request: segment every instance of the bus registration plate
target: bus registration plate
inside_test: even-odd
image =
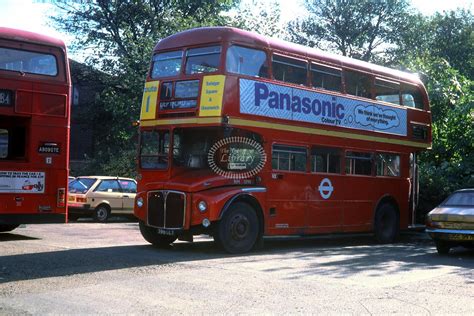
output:
[[[173,236],[175,235],[175,231],[171,230],[164,229],[158,228],[157,230],[158,234],[162,235]]]
[[[8,106],[12,105],[12,91],[3,89],[0,89],[0,106]]]

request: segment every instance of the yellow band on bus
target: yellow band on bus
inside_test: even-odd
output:
[[[225,81],[225,75],[212,75],[210,76],[205,76],[203,80],[200,102],[199,115],[200,117],[213,116],[220,116],[222,111],[222,104],[223,96]]]
[[[144,91],[143,96],[141,108],[140,120],[144,120],[155,119],[156,115],[156,110],[157,100],[159,88],[159,81],[151,81],[145,83]]]

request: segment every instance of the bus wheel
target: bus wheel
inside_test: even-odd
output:
[[[435,243],[437,251],[439,255],[445,255],[449,254],[449,253],[451,246],[448,242],[441,240],[435,240]]]
[[[173,243],[177,238],[178,237],[174,236],[161,235],[157,233],[157,229],[146,225],[143,221],[139,221],[139,228],[141,233],[145,240],[155,246],[160,247],[166,247]]]
[[[0,224],[0,232],[8,232],[13,230],[17,228],[20,225],[12,225]]]
[[[375,236],[376,240],[380,243],[391,243],[395,241],[398,236],[399,230],[399,221],[397,212],[394,206],[386,203],[379,207],[376,213],[374,227]]]
[[[231,205],[218,224],[217,231],[214,237],[217,243],[221,245],[226,251],[233,254],[246,252],[252,249],[255,244],[256,243],[259,231],[258,219],[255,211],[248,203],[238,202]]]
[[[103,223],[107,222],[108,219],[110,215],[110,208],[108,205],[102,204],[95,209],[94,215],[94,219],[99,222]]]

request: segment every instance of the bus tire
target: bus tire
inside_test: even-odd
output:
[[[99,204],[101,205],[97,206],[94,212],[94,218],[97,222],[106,223],[109,218],[111,211],[110,207],[108,205],[104,204]]]
[[[435,240],[435,243],[437,251],[439,255],[448,255],[451,248],[451,244],[450,243],[443,240]]]
[[[250,251],[254,246],[259,235],[259,223],[257,215],[254,209],[249,204],[242,202],[237,202],[232,204],[219,222],[218,221],[217,231],[214,236],[215,241],[226,251],[233,254],[244,253]]]
[[[14,224],[10,225],[6,224],[0,224],[0,232],[8,232],[13,230],[17,228],[20,225]]]
[[[158,234],[157,229],[146,225],[143,221],[139,221],[139,228],[142,235],[145,240],[151,244],[157,247],[167,247],[174,242],[177,238],[176,236],[172,236],[162,235]]]
[[[399,217],[396,209],[393,205],[388,203],[384,203],[377,209],[374,222],[374,229],[375,237],[378,242],[383,244],[390,243],[394,242],[398,236],[399,232]]]

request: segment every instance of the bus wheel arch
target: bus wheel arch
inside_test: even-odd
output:
[[[214,240],[229,253],[243,253],[251,250],[251,249],[262,242],[264,228],[263,212],[259,202],[255,197],[247,194],[240,194],[231,198],[224,206],[220,215],[214,231]]]
[[[400,214],[398,204],[394,198],[390,196],[383,196],[378,202],[374,212],[373,229],[375,236],[376,240],[380,243],[385,244],[394,242],[398,237],[400,229]]]

